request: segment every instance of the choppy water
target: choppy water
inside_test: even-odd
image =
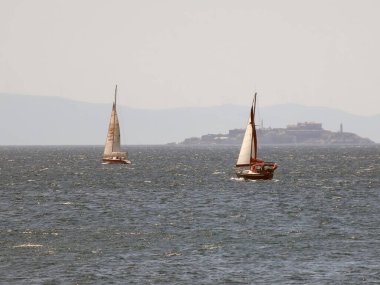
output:
[[[239,151],[238,147],[204,147],[134,146],[128,148],[133,165],[104,165],[100,163],[101,147],[0,147],[0,284],[380,284],[380,145],[368,147],[265,147],[260,150],[261,157],[278,162],[280,166],[272,181],[243,181],[235,179],[233,166]]]

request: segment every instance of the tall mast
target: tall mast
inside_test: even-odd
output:
[[[254,97],[252,104],[250,115],[250,119],[252,131],[251,143],[250,152],[250,156],[251,162],[249,163],[253,163],[252,159],[253,157],[255,161],[256,160],[257,154],[257,143],[256,128],[254,118],[255,117],[256,101],[257,92],[255,92]],[[253,142],[254,149],[252,149],[252,144]]]
[[[113,136],[112,147],[112,151],[113,153],[114,146],[115,134],[115,130],[116,114],[116,108],[117,92],[117,85],[116,83],[115,91],[114,100],[113,111],[114,115],[113,120]]]
[[[250,126],[252,130],[251,133],[251,137],[252,135],[250,142],[250,165],[252,162],[252,142],[254,139],[254,132],[253,134],[254,128],[254,124],[253,119],[254,117],[253,112],[255,100],[255,99],[254,97],[252,104],[250,112],[250,125],[252,126]]]
[[[257,92],[255,92],[254,96],[253,113],[251,113],[252,130],[252,134],[253,138],[252,137],[254,144],[254,157],[256,161],[257,153],[257,142],[256,127],[254,118],[255,118],[256,100]],[[252,154],[251,152],[251,156],[252,158]],[[252,147],[251,150],[252,152]]]

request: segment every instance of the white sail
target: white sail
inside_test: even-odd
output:
[[[110,157],[112,156],[123,157],[127,156],[125,152],[121,152],[120,143],[120,129],[119,122],[116,109],[116,99],[117,87],[116,85],[115,94],[115,101],[113,104],[109,125],[106,142],[105,145],[103,157]]]
[[[249,121],[246,129],[238,159],[236,165],[237,166],[250,166],[256,159],[257,151],[257,147],[256,130],[254,121],[255,109],[256,99],[256,95],[255,93],[254,101],[250,112]]]

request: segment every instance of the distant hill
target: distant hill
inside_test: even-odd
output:
[[[0,94],[0,145],[100,145],[104,144],[112,104],[96,104],[69,100],[57,97],[31,96],[4,94]],[[171,142],[180,142],[189,137],[199,137],[205,134],[214,133],[225,133],[229,130],[244,127],[247,121],[249,106],[241,106],[225,105],[221,106],[202,108],[183,108],[160,110],[145,110],[119,106],[119,115],[121,123],[122,139],[122,144],[163,144]],[[288,124],[306,121],[314,121],[323,123],[324,129],[335,131],[339,130],[339,124],[343,123],[344,131],[355,133],[365,138],[369,138],[376,142],[380,142],[380,115],[366,117],[354,115],[337,110],[326,108],[308,107],[297,105],[279,105],[275,106],[260,108],[257,119],[264,118],[264,127],[283,128]]]

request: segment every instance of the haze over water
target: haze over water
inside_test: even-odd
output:
[[[264,147],[259,150],[260,157],[277,162],[279,166],[272,181],[242,181],[235,178],[233,167],[240,147],[198,147],[140,146],[128,147],[132,165],[101,165],[102,147],[0,147],[0,245],[2,249],[0,260],[1,283],[8,284],[374,284],[380,283],[379,247],[380,225],[380,150],[379,145],[360,147],[299,147],[294,146]]]

